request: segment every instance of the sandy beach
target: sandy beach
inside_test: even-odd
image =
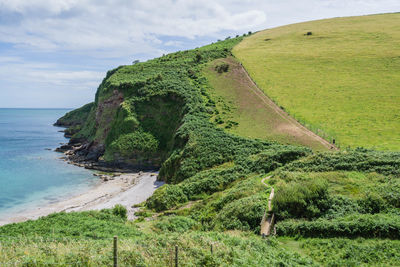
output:
[[[107,208],[111,208],[117,204],[122,204],[128,209],[128,219],[134,219],[134,212],[138,209],[131,206],[141,203],[151,196],[155,190],[164,183],[157,180],[157,173],[153,172],[140,172],[138,173],[124,173],[115,177],[110,176],[108,180],[101,183],[95,187],[90,189],[86,192],[62,201],[39,208],[28,210],[23,210],[15,214],[11,214],[8,218],[0,218],[0,225],[31,220],[57,212],[64,212],[94,210],[99,210]]]

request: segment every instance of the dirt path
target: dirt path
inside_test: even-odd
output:
[[[268,200],[268,210],[266,210],[264,214],[262,219],[261,224],[260,234],[263,236],[269,236],[271,233],[271,228],[273,227],[274,221],[274,216],[273,212],[270,216],[267,216],[271,213],[272,209],[272,200],[274,196],[274,188],[268,185],[265,181],[271,178],[271,176],[268,176],[262,179],[261,183],[267,187],[271,187],[271,191]]]
[[[292,126],[291,131],[300,132],[305,135],[306,135],[320,143],[326,148],[331,149],[337,150],[338,148],[329,142],[308,129],[297,121],[273,102],[257,85],[250,76],[245,68],[242,66],[243,71],[253,86],[251,86],[252,91],[268,106],[272,109],[284,120]]]

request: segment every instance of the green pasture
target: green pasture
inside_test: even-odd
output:
[[[233,49],[233,53],[242,63],[258,86],[271,98],[299,121],[315,132],[328,139],[335,138],[340,147],[360,147],[396,151],[400,150],[400,13],[355,17],[339,18],[295,24],[262,31],[246,38]]]
[[[239,62],[232,56],[227,58],[214,60],[206,65],[203,69],[202,74],[206,77],[208,82],[207,91],[211,98],[215,103],[216,111],[212,119],[217,126],[231,133],[248,138],[255,138],[276,141],[283,144],[302,145],[318,150],[325,150],[326,148],[316,139],[298,130],[295,125],[284,117],[276,112],[273,107],[264,102],[262,98],[256,94],[257,88],[248,77]],[[228,71],[219,73],[216,68],[224,64],[229,65]]]

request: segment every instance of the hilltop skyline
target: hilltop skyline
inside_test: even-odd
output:
[[[400,10],[400,3],[390,0],[378,1],[319,1],[315,0],[301,1],[207,1],[163,1],[150,3],[143,1],[111,3],[104,1],[34,1],[14,1],[0,0],[0,107],[26,107],[37,108],[78,107],[93,100],[94,92],[108,70],[124,64],[130,64],[137,59],[142,61],[168,53],[198,47],[225,37],[303,21],[340,16],[364,15],[376,13],[395,12]]]

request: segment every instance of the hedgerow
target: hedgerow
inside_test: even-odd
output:
[[[400,178],[400,152],[385,152],[362,149],[357,149],[348,151],[331,153],[329,152],[314,154],[305,159],[288,164],[284,168],[285,170],[290,171],[317,172],[323,172],[339,170],[348,171],[375,172],[387,175],[394,175]]]
[[[287,220],[279,223],[276,227],[278,235],[293,236],[316,237],[352,237],[381,238],[400,239],[400,217],[396,214],[360,214],[356,213],[343,217],[338,217],[334,219],[327,219],[321,218],[313,221],[297,220]]]

